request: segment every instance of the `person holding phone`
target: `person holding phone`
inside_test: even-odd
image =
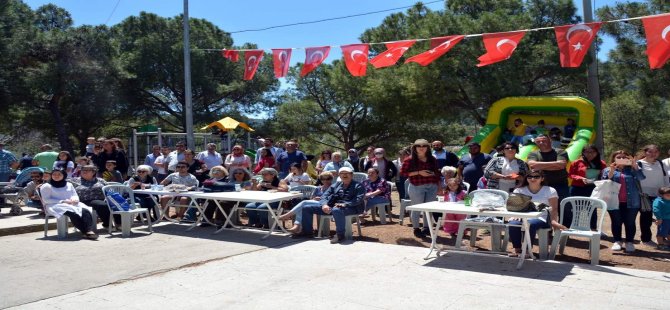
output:
[[[400,174],[402,176],[408,178],[410,183],[408,189],[409,196],[412,205],[433,201],[437,201],[437,194],[440,184],[440,172],[437,161],[429,150],[430,144],[426,139],[417,139],[411,147],[411,155],[403,161]],[[419,220],[421,212],[415,211],[411,211],[411,220],[415,237],[420,238],[424,238],[429,232],[429,226],[424,218],[423,231],[419,227]]]
[[[640,208],[640,196],[636,182],[645,179],[645,175],[639,168],[637,163],[631,154],[623,150],[617,150],[611,155],[610,166],[604,169],[602,175],[602,179],[608,179],[621,184],[619,195],[619,208],[616,210],[609,210],[607,211],[611,219],[611,229],[613,236],[615,242],[611,248],[614,251],[619,251],[623,249],[622,236],[622,225],[624,225],[626,234],[625,251],[629,253],[635,252],[634,239],[636,231],[635,219]]]

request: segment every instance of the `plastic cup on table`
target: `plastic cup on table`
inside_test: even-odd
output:
[[[438,201],[438,202],[442,203],[440,202],[444,202],[444,196],[439,196],[437,197]]]

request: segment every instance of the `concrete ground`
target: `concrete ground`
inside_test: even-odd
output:
[[[0,237],[0,308],[35,309],[105,309],[118,308],[143,309],[178,309],[191,308],[214,309],[260,309],[289,307],[297,309],[331,308],[338,309],[416,309],[420,308],[457,309],[468,307],[494,309],[527,306],[546,308],[593,309],[669,309],[670,302],[670,275],[658,272],[554,262],[527,261],[522,270],[515,270],[515,260],[497,256],[472,256],[461,253],[451,253],[436,259],[424,260],[427,248],[383,244],[358,241],[333,246],[325,239],[293,239],[277,235],[261,241],[262,233],[253,231],[226,231],[213,235],[214,228],[198,228],[187,233],[184,225],[160,223],[150,235],[142,227],[135,227],[131,238],[103,234],[99,241],[80,240],[76,233],[63,240],[57,239],[53,230],[46,239],[41,232]]]

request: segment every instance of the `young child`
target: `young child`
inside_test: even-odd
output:
[[[107,160],[105,166],[106,170],[102,173],[102,177],[105,181],[110,182],[116,182],[121,183],[123,182],[123,178],[121,174],[117,169],[116,171],[116,161],[114,160]]]
[[[670,234],[670,187],[661,187],[658,192],[659,196],[653,201],[653,213],[656,219],[657,229],[657,239],[658,249],[667,251],[670,250],[670,240],[667,238]]]
[[[94,155],[94,149],[96,141],[95,137],[88,137],[87,139],[86,152],[85,156],[88,157],[90,157]]]
[[[535,131],[536,131],[538,135],[543,134],[547,134],[547,130],[545,126],[545,121],[542,119],[537,122],[537,127],[535,127]]]
[[[447,190],[445,191],[444,200],[446,202],[455,202],[464,200],[467,194],[464,189],[456,178],[451,178],[447,180]],[[459,227],[459,223],[455,222],[447,222],[447,220],[454,221],[461,221],[465,219],[467,215],[461,214],[450,214],[448,213],[443,216],[445,221],[443,226],[443,230],[447,233],[452,235],[456,235],[458,231]]]
[[[72,177],[80,177],[81,175],[81,168],[84,166],[89,164],[89,160],[88,157],[86,157],[80,156],[82,157],[78,157],[75,159],[76,165],[72,173]]]
[[[523,140],[524,135],[525,136],[527,125],[523,123],[522,118],[518,118],[514,120],[514,127],[509,129],[511,132],[513,136],[510,142],[520,144],[522,144]]]

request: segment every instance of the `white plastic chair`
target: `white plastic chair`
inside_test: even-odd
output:
[[[346,225],[345,230],[345,239],[353,239],[353,228],[352,226],[354,221],[356,222],[359,237],[362,236],[361,224],[358,213],[351,215],[345,216],[345,223],[351,223],[351,225]],[[320,238],[324,236],[328,236],[330,231],[330,222],[334,217],[331,215],[319,215],[318,218],[319,223],[318,226],[318,233],[317,237]]]
[[[366,173],[358,172],[354,172],[353,175],[353,180],[359,183],[363,182],[368,177]]]
[[[595,198],[585,197],[569,197],[562,200],[560,206],[560,218],[563,219],[565,207],[569,202],[572,206],[573,215],[569,230],[560,231],[556,230],[551,249],[551,258],[555,260],[556,248],[559,247],[559,253],[563,254],[567,240],[570,236],[577,237],[588,238],[590,242],[590,247],[591,265],[596,265],[599,263],[600,237],[604,220],[604,216],[607,206],[603,200]],[[597,231],[591,231],[590,226],[590,222],[591,216],[597,216],[597,209],[600,209],[600,217],[598,221]]]
[[[61,239],[66,238],[68,233],[68,218],[64,215],[57,219],[57,230],[58,238]],[[55,216],[49,214],[45,209],[44,237],[48,237],[49,223],[49,218],[55,218]],[[37,195],[40,199],[43,206],[47,206],[42,198],[40,188],[37,188],[36,191]],[[76,227],[72,229],[76,232]]]
[[[480,229],[488,229],[491,233],[491,251],[498,252],[504,251],[507,247],[509,237],[505,227],[501,225],[498,225],[493,223],[479,222],[464,221],[460,223],[456,243],[456,249],[460,248],[464,232],[466,229],[470,229],[470,246],[474,248],[477,236],[477,231]],[[503,201],[501,206],[505,206],[509,195],[507,192],[495,189],[477,189],[468,194],[474,202],[476,196],[485,193],[492,193],[503,197]],[[504,238],[502,234],[505,230]]]
[[[290,191],[300,191],[304,197],[301,198],[306,199],[311,199],[311,198],[315,191],[317,187],[313,185],[297,185],[299,186],[294,186],[289,188]]]
[[[127,211],[115,211],[112,207],[112,202],[106,197],[104,198],[110,211],[108,233],[112,235],[112,226],[116,225],[113,219],[113,215],[117,214],[121,216],[121,223],[122,236],[126,237],[130,236],[132,223],[133,219],[138,215],[144,220],[146,220],[148,224],[148,228],[150,232],[153,232],[149,209],[139,207],[139,203],[135,202],[133,190],[130,187],[122,185],[105,185],[102,190],[107,197],[107,192],[116,192],[122,195],[127,194],[130,202],[130,209]]]

